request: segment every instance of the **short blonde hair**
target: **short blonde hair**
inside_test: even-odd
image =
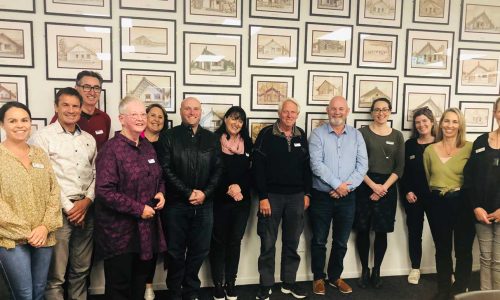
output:
[[[291,102],[296,105],[297,109],[297,113],[300,113],[300,106],[298,102],[298,101],[293,98],[289,97],[291,98],[287,98],[284,100],[279,102],[278,107],[278,113],[281,112],[283,107],[286,102]]]
[[[439,123],[439,127],[436,138],[436,142],[443,140],[443,135],[442,124],[447,113],[454,113],[457,115],[458,119],[459,126],[458,133],[456,141],[456,147],[460,148],[464,146],[466,142],[466,132],[465,119],[463,113],[457,108],[447,108],[443,113],[440,119]]]

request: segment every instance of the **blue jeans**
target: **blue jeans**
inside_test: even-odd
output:
[[[355,193],[351,192],[345,197],[338,199],[331,198],[328,193],[318,191],[313,188],[309,212],[312,232],[311,249],[311,255],[312,259],[311,266],[314,276],[314,280],[323,279],[327,277],[324,271],[326,256],[326,245],[331,223],[332,231],[332,246],[327,270],[328,278],[332,281],[339,279],[343,271],[343,260],[347,251],[347,245],[352,227],[355,213]]]
[[[27,244],[25,245],[18,245],[12,249],[0,248],[0,268],[4,271],[13,296],[14,300],[39,300],[43,299],[47,278],[48,271],[52,256],[53,248],[49,247],[35,248]]]

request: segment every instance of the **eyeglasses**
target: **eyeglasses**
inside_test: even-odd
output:
[[[137,114],[139,113],[135,113],[131,114],[124,114],[122,115],[130,117],[135,120],[145,119],[147,118],[147,114],[145,113]]]
[[[374,111],[372,112],[377,113],[387,113],[391,111],[389,108],[385,108],[381,109],[377,108],[372,110]]]
[[[81,85],[76,85],[79,87],[81,87],[84,92],[89,92],[93,90],[94,92],[99,93],[103,90],[102,89],[100,86]]]

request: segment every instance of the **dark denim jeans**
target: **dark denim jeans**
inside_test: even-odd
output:
[[[167,205],[163,210],[163,222],[167,245],[168,245],[166,257],[168,269],[166,283],[172,298],[177,298],[182,294],[187,297],[198,292],[200,285],[200,280],[198,274],[204,260],[209,254],[213,223],[213,207],[212,203],[205,204],[201,206],[194,206],[182,203],[178,203],[171,205]]]
[[[327,271],[329,279],[333,281],[339,279],[343,270],[343,260],[347,251],[347,245],[352,227],[355,213],[355,193],[351,192],[345,197],[338,199],[331,198],[328,193],[318,191],[313,188],[311,203],[309,209],[309,213],[312,233],[311,248],[311,253],[312,261],[311,266],[314,276],[314,280],[327,278],[324,270],[326,255],[326,245],[331,223],[332,231],[332,244],[329,262]]]
[[[454,272],[455,277],[454,288],[458,291],[464,291],[468,287],[472,269],[472,248],[475,236],[474,216],[472,209],[465,198],[460,191],[453,192],[449,192],[443,196],[439,195],[439,191],[433,191],[431,198],[429,202],[428,219],[436,250],[435,254],[438,284],[438,290],[448,292],[451,287],[451,276]],[[454,247],[456,262],[455,272],[453,268],[452,251]]]
[[[0,271],[4,271],[14,299],[19,300],[40,300],[44,299],[44,295],[48,272],[53,251],[52,247],[35,248],[27,244],[25,245],[18,245],[12,249],[0,248]]]

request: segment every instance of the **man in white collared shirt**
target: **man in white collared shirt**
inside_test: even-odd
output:
[[[90,134],[80,129],[77,123],[80,117],[83,98],[74,88],[64,88],[57,93],[55,101],[55,108],[57,116],[56,122],[36,132],[30,139],[31,143],[40,147],[48,154],[61,189],[61,200],[64,216],[64,224],[56,233],[57,244],[56,244],[49,272],[45,297],[49,300],[64,300],[63,286],[67,269],[67,286],[69,299],[87,300],[87,278],[89,274],[93,247],[93,214],[90,209],[94,199],[95,187],[95,171],[96,141]]]

